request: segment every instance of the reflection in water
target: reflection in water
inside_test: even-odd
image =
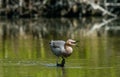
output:
[[[28,37],[38,38],[43,37],[43,38],[48,37],[50,38],[51,37],[55,39],[60,36],[64,37],[65,36],[70,37],[75,36],[74,33],[87,34],[87,32],[90,33],[96,30],[98,31],[102,29],[106,25],[110,22],[116,19],[114,18],[109,19],[106,21],[101,20],[103,19],[97,18],[99,19],[95,18],[96,19],[92,18],[86,19],[87,18],[79,19],[69,19],[63,18],[59,19],[55,18],[57,19],[44,19],[34,20],[36,19],[31,20],[27,20],[7,21],[5,23],[5,21],[0,24],[2,25],[0,29],[1,29],[1,34],[3,38],[11,38],[16,37],[14,38],[20,37],[21,37],[21,36],[25,38]],[[107,29],[105,28],[103,29],[109,30],[110,29],[107,25]]]
[[[58,77],[69,77],[66,75],[66,71],[64,67],[60,67],[62,68],[56,68],[57,76]]]
[[[91,18],[75,19],[73,18],[69,19],[65,18],[47,19],[42,18],[40,19],[34,19],[28,20],[30,19],[10,20],[12,21],[6,20],[1,20],[0,23],[0,72],[1,76],[10,77],[62,77],[119,77],[120,75],[120,45],[120,38],[119,40],[120,34],[119,35],[120,28],[119,19],[113,20],[115,19],[108,19],[109,23],[106,23],[103,19],[97,18]],[[49,41],[53,39],[54,40],[60,39],[65,40],[69,38],[70,38],[81,41],[78,44],[79,47],[74,48],[73,56],[72,54],[67,60],[67,62],[65,68],[64,68],[49,67],[45,65],[52,63],[54,65],[56,60],[55,57],[51,52],[49,46]]]
[[[91,34],[92,33],[96,30],[98,31],[96,32],[100,35],[99,31],[100,33],[99,29],[104,26],[108,23],[109,23],[117,18],[112,18],[110,19],[109,19],[99,24],[97,23],[98,24],[95,23],[92,28],[87,34]]]
[[[27,20],[11,21],[13,22],[9,21],[3,22],[1,25],[3,24],[2,29],[1,27],[2,35],[4,35],[4,37],[18,37],[19,35],[22,36],[26,37],[27,36],[31,36],[31,35],[35,38],[43,37],[47,37],[52,36],[48,34],[51,34],[55,36],[54,38],[59,36],[63,36],[63,32],[66,35],[70,36],[70,34],[76,32],[74,31],[78,31],[83,28],[83,29],[87,28],[88,29],[92,26],[92,22],[97,22],[93,20],[95,19],[92,20],[94,21],[91,21],[91,18],[90,20],[86,20],[85,18],[81,20],[75,19],[68,19],[70,20],[64,18],[60,19],[47,19],[31,20]]]

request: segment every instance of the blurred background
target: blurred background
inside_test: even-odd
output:
[[[119,0],[92,0],[86,1],[88,0],[69,0],[71,1],[63,0],[33,0],[0,0],[0,77],[56,77],[120,77],[120,30],[119,7]],[[66,40],[70,38],[79,41],[78,46],[73,48],[73,53],[70,57],[66,59],[66,64],[64,68],[60,68],[55,66],[56,62],[56,58],[51,51],[48,43],[52,40]]]

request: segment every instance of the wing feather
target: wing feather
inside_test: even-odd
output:
[[[65,41],[51,41],[51,42],[50,46],[52,51],[55,55],[60,56],[63,51],[64,51],[64,47]]]

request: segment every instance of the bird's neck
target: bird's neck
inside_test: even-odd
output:
[[[72,49],[71,45],[70,45],[66,43],[65,42],[65,47],[64,45],[66,52],[67,53],[69,54],[72,53],[73,49]]]

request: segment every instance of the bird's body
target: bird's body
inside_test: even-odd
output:
[[[63,60],[65,60],[64,57],[65,58],[71,55],[73,51],[72,47],[70,46],[75,45],[76,41],[70,39],[69,38],[66,42],[61,40],[51,41],[50,44],[51,51],[58,57],[62,57],[63,59]],[[63,66],[64,66],[64,62],[62,61],[63,63],[60,64]]]

